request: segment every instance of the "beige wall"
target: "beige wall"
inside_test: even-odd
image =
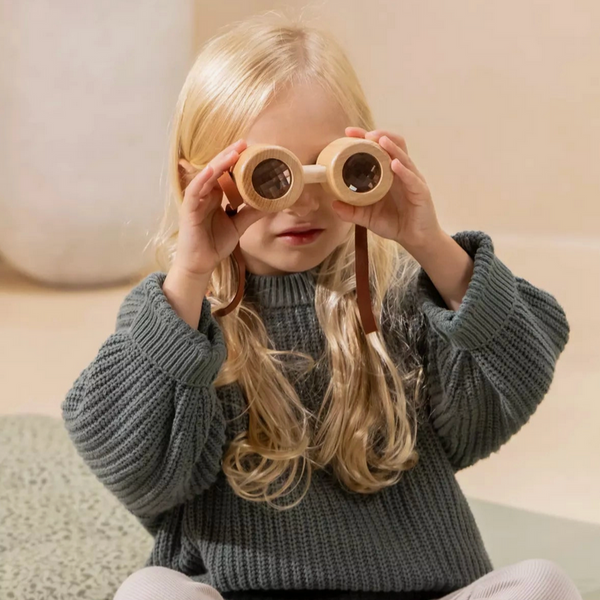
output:
[[[406,137],[409,151],[431,186],[441,223],[449,230],[480,229],[498,234],[559,236],[568,242],[575,238],[594,238],[599,243],[600,227],[600,84],[598,76],[600,4],[591,0],[534,2],[511,0],[500,2],[447,1],[327,0],[309,5],[304,14],[329,28],[342,40],[360,76],[379,126],[399,133]],[[268,8],[300,10],[304,2],[230,1],[221,8],[198,1],[197,38],[199,45],[222,24]]]

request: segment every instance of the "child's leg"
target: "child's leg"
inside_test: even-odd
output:
[[[195,582],[182,573],[163,567],[146,567],[130,575],[117,590],[114,600],[223,600],[223,598],[215,588],[207,584]]]
[[[559,565],[545,559],[530,559],[492,571],[471,584],[444,597],[439,600],[478,600],[482,599],[497,600],[583,600],[574,583]]]

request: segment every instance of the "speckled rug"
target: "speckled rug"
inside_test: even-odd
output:
[[[111,600],[120,584],[131,572],[143,567],[152,547],[152,538],[137,521],[95,478],[79,457],[59,419],[34,415],[0,416],[0,600]],[[600,526],[538,514],[468,498],[495,568],[530,558],[545,558],[559,563],[575,581],[585,600],[600,600]]]
[[[144,566],[152,545],[152,538],[129,512],[96,479],[77,454],[59,418],[33,415],[0,416],[0,599],[5,600],[71,600],[79,598],[111,600],[120,584],[131,572]]]

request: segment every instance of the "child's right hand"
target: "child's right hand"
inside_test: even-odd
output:
[[[239,140],[216,155],[189,183],[185,189],[183,202],[179,210],[179,231],[176,256],[173,264],[192,276],[205,276],[211,273],[219,263],[230,255],[238,243],[241,236],[249,226],[268,214],[245,204],[239,208],[237,214],[230,217],[222,207],[223,193],[216,180],[237,162],[239,155],[247,146],[245,141]],[[193,176],[193,167],[186,161],[182,159],[179,164]]]

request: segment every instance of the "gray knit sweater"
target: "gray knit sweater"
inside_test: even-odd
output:
[[[284,511],[238,498],[228,484],[220,465],[226,443],[247,427],[247,416],[234,420],[246,405],[237,382],[215,390],[213,383],[227,354],[222,332],[205,298],[197,331],[180,319],[167,301],[161,286],[167,274],[158,271],[148,276],[125,297],[116,320],[116,329],[72,386],[63,404],[64,421],[76,448],[94,473],[156,538],[148,564],[166,566],[216,587],[219,591],[265,589],[325,589],[379,591],[427,590],[437,597],[467,585],[493,569],[471,512],[454,474],[496,451],[529,420],[551,385],[556,363],[570,335],[564,311],[552,295],[515,276],[495,254],[491,239],[484,232],[466,231],[452,236],[474,259],[474,274],[458,312],[450,311],[422,268],[414,281],[414,303],[394,307],[382,329],[395,360],[403,361],[403,335],[426,363],[427,416],[418,426],[417,447],[421,460],[394,485],[369,496],[347,491],[327,470],[315,472],[308,494],[297,507]],[[276,349],[300,349],[318,359],[324,350],[324,339],[314,313],[314,270],[278,276],[259,276],[248,273],[246,293],[254,298]],[[327,373],[316,370],[294,385],[306,406],[316,410],[326,388]],[[413,315],[414,328],[395,328],[401,310]]]

